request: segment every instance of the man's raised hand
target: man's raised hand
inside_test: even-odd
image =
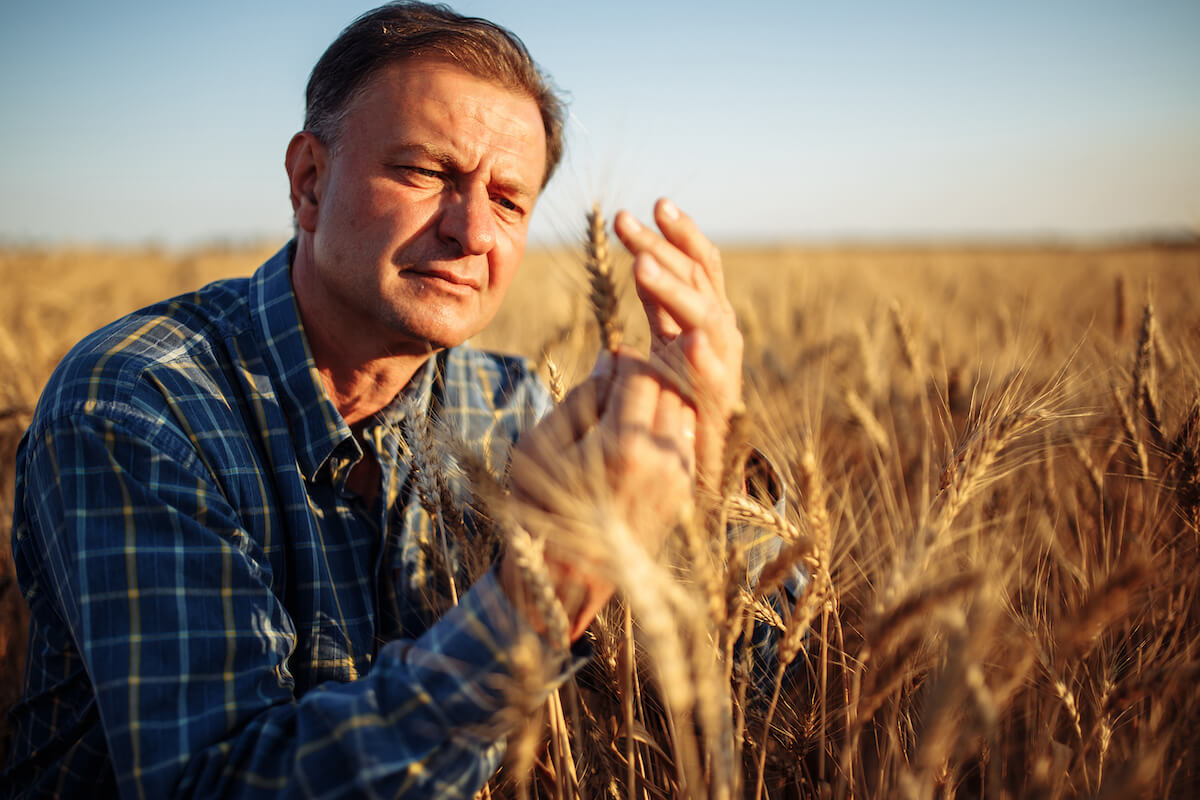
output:
[[[654,216],[659,232],[639,223],[628,211],[618,213],[614,227],[617,235],[634,256],[634,272],[637,291],[647,315],[653,337],[652,354],[667,365],[663,368],[679,374],[697,418],[696,445],[697,470],[701,485],[714,490],[720,478],[723,448],[731,415],[740,404],[743,343],[734,312],[726,294],[724,275],[719,250],[702,234],[690,217],[682,213],[671,201],[664,198],[655,203]]]

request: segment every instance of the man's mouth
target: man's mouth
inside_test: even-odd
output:
[[[431,278],[466,289],[478,290],[482,287],[479,278],[447,269],[426,268],[412,271],[414,274],[427,278]]]

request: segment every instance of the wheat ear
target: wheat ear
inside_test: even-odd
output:
[[[1118,412],[1119,420],[1132,453],[1136,457],[1140,477],[1145,478],[1149,476],[1149,460],[1147,450],[1138,430],[1133,414],[1114,386],[1110,386],[1110,391],[1113,402]]]
[[[565,382],[562,372],[548,351],[544,353],[543,360],[547,371],[548,379],[548,387],[552,398],[555,403],[561,403],[565,396],[566,392]]]
[[[912,332],[908,322],[903,315],[899,302],[894,300],[890,305],[889,310],[894,332],[905,363],[914,375],[920,376],[922,364]]]
[[[1042,409],[1022,409],[1008,414],[981,429],[960,446],[954,457],[942,473],[934,517],[936,525],[949,525],[984,482],[989,471],[1006,445],[1036,422],[1044,418],[1046,414]]]
[[[594,204],[586,216],[587,226],[585,241],[585,265],[589,276],[590,288],[589,300],[600,329],[604,348],[615,353],[621,343],[622,333],[618,319],[618,294],[612,267],[605,219],[598,204]]]
[[[1135,412],[1140,408],[1144,413],[1154,442],[1160,449],[1166,446],[1157,387],[1155,363],[1155,344],[1159,339],[1152,302],[1147,302],[1144,308],[1142,324],[1139,333],[1138,343],[1132,370],[1133,386],[1133,408]]]

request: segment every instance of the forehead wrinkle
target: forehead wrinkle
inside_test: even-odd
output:
[[[462,126],[453,124],[447,116],[449,146],[442,146],[426,141],[407,142],[400,145],[401,150],[417,150],[441,166],[463,172],[471,172],[486,166],[490,171],[491,182],[506,192],[528,197],[536,196],[537,192],[528,182],[520,177],[522,163],[527,160],[539,170],[545,160],[542,155],[529,156],[532,147],[521,141],[521,133],[510,134],[489,125],[482,115],[473,115],[471,120],[493,133],[484,141],[477,137],[464,134]]]
[[[545,166],[545,128],[533,97],[490,83],[509,95],[505,100],[516,98],[529,105],[531,113],[526,115],[504,103],[490,104],[488,99],[471,94],[448,96],[427,90],[435,80],[425,69],[418,69],[406,74],[416,79],[400,85],[386,82],[382,73],[377,77],[393,105],[415,103],[414,112],[406,115],[406,128],[393,151],[414,147],[438,163],[465,172],[473,172],[484,166],[489,170],[489,181],[504,191],[531,198],[537,196]]]
[[[529,140],[530,136],[530,127],[517,117],[506,117],[490,109],[482,108],[469,111],[466,116],[475,124],[489,133],[486,137],[467,137],[468,146],[485,146],[494,152],[507,155],[517,164],[528,158],[534,146]],[[452,128],[456,133],[464,129],[457,125]]]

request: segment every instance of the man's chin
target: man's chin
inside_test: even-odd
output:
[[[464,344],[470,337],[469,333],[456,329],[438,328],[419,330],[414,331],[410,329],[403,331],[406,348],[415,353],[420,352],[433,353]]]
[[[419,350],[423,348],[428,352],[446,349],[464,344],[490,322],[491,314],[485,321],[477,309],[463,309],[452,306],[433,306],[427,302],[423,306],[417,305],[418,313],[403,314],[403,305],[390,318],[390,333],[398,345],[404,344],[406,349]]]

